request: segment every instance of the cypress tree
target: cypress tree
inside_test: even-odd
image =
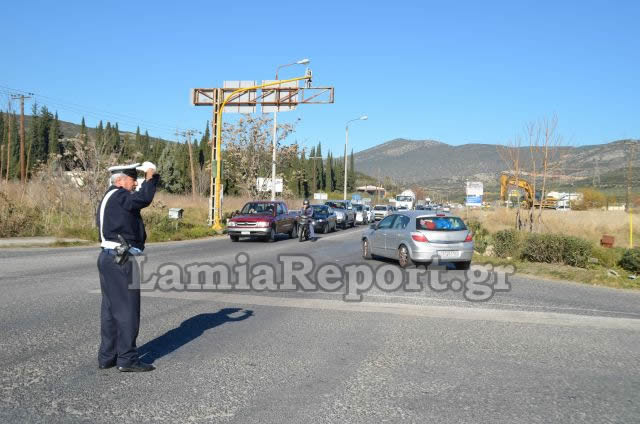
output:
[[[148,130],[145,130],[145,134],[142,138],[142,146],[141,151],[145,160],[150,153],[151,147],[150,149],[151,140],[150,142],[150,137],[148,133]]]
[[[316,163],[316,173],[318,176],[318,187],[322,190],[326,190],[326,177],[324,167],[324,163],[322,157],[322,153],[321,144],[319,141],[316,150],[316,156],[320,158]]]
[[[332,153],[329,150],[327,158],[327,191],[332,193],[335,189],[335,173]]]
[[[61,134],[60,131],[60,125],[57,110],[53,121],[49,128],[49,137],[48,135],[51,151],[55,151],[56,153],[61,155],[64,154],[64,149],[62,143],[60,143]]]
[[[356,180],[355,162],[354,157],[353,149],[352,149],[349,160],[348,178],[347,187],[348,185],[348,190],[351,191],[351,192],[355,190]]]
[[[102,120],[100,120],[95,132],[96,136],[96,143],[98,147],[100,147],[104,144],[105,136],[105,131],[104,129]]]
[[[315,153],[315,147],[312,147],[310,151],[310,157],[308,165],[307,163],[307,168],[309,169],[310,183],[309,185],[310,191],[316,192],[318,186],[317,183],[317,174],[315,169],[314,161],[315,163],[316,159],[311,159],[316,156]]]
[[[209,141],[211,137],[209,127],[209,121],[207,121],[204,133],[200,141],[198,152],[198,162],[202,170],[206,162],[210,160],[211,150],[211,146],[209,145]]]

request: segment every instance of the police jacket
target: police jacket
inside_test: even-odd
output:
[[[101,202],[97,214],[97,224],[101,246],[105,248],[113,248],[120,244],[117,235],[119,234],[133,247],[143,250],[146,239],[146,233],[140,210],[148,206],[152,202],[160,175],[155,174],[151,179],[142,183],[139,191],[130,192],[122,187],[110,186]]]

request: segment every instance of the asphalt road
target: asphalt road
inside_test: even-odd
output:
[[[344,301],[345,284],[332,291],[282,291],[289,274],[280,265],[269,276],[266,265],[279,265],[283,255],[308,255],[317,268],[332,263],[339,269],[355,265],[397,268],[391,261],[361,260],[359,236],[362,228],[322,236],[316,243],[282,239],[270,244],[250,241],[231,243],[227,238],[148,245],[142,278],[157,285],[143,294],[141,331],[138,341],[144,359],[157,365],[157,371],[137,374],[97,369],[100,297],[95,248],[0,249],[0,422],[110,422],[283,423],[482,422],[503,423],[640,422],[640,293],[509,276],[509,291],[497,291],[485,301],[469,301],[465,295],[465,281],[482,272],[482,264],[474,264],[472,274],[433,267],[420,278],[421,291],[368,289],[360,302]],[[239,253],[245,252],[250,265],[261,264],[251,287],[265,290],[220,290],[205,280],[191,281],[187,265],[225,264],[237,267]],[[179,268],[185,272],[176,276],[162,271]],[[311,280],[317,287],[320,277],[314,274]],[[201,282],[204,290],[193,290]]]

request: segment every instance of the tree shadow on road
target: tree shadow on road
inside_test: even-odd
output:
[[[139,356],[145,363],[150,363],[171,353],[202,335],[205,331],[229,322],[241,321],[253,316],[253,311],[249,310],[244,310],[242,315],[235,317],[229,315],[242,311],[242,308],[225,308],[215,313],[210,313],[200,314],[190,318],[181,323],[179,327],[175,328],[156,338],[146,343],[138,348]]]

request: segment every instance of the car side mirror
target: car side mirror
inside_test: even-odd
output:
[[[232,212],[232,217],[233,217],[239,214],[241,212],[238,210],[236,210]]]
[[[374,223],[370,224],[369,228],[375,230],[377,230],[377,223]]]

